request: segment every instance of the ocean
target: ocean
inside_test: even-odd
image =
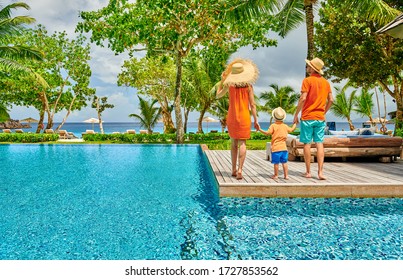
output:
[[[140,126],[140,123],[134,122],[103,122],[104,133],[109,134],[114,132],[118,132],[123,133],[130,129],[134,129],[138,134],[141,129],[146,129]],[[96,132],[100,132],[99,124],[94,124],[79,122],[66,122],[61,129],[74,133],[77,137],[81,137],[83,132],[84,132],[88,129],[92,129]],[[205,133],[214,130],[221,132],[221,126],[219,122],[211,122],[209,123],[203,122],[203,129]],[[347,122],[336,122],[336,130],[342,130],[349,131],[349,126]],[[198,122],[189,122],[187,128],[187,132],[197,132]],[[30,128],[23,128],[24,132],[35,132],[37,127],[37,123],[32,123]],[[163,123],[159,123],[154,127],[154,132],[163,132]],[[270,122],[260,122],[261,127],[265,130],[269,128]],[[360,123],[353,123],[356,128],[362,128],[364,124]],[[387,124],[387,128],[390,130],[394,130],[394,124]],[[54,123],[53,129],[55,130],[59,123]],[[286,123],[290,125],[292,123]]]

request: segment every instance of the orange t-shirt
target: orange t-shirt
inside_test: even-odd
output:
[[[325,120],[325,109],[327,101],[328,95],[331,91],[330,85],[328,81],[320,75],[316,73],[312,73],[310,77],[305,78],[302,83],[301,92],[307,92],[307,98],[302,109],[301,120]]]
[[[271,144],[271,148],[272,152],[283,151],[287,151],[286,140],[289,132],[292,132],[293,130],[292,128],[282,122],[276,122],[269,126],[268,133],[272,135]]]
[[[227,125],[229,134],[231,138],[236,139],[249,139],[251,131],[251,121],[249,101],[249,90],[248,86],[244,87],[239,87],[229,86],[229,107],[227,117]]]

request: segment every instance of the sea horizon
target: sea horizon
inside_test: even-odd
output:
[[[127,130],[136,130],[136,134],[141,130],[147,129],[143,127],[137,122],[103,122],[103,128],[105,134],[110,134],[114,132],[118,132],[123,133]],[[83,133],[87,130],[93,130],[98,133],[100,133],[100,129],[99,124],[95,124],[80,122],[66,122],[60,129],[70,132],[74,133],[77,137],[81,137]],[[220,122],[203,122],[202,124],[204,133],[215,131],[221,132],[222,130]],[[195,133],[198,129],[198,121],[187,122],[187,133],[191,132]],[[347,131],[350,130],[348,122],[335,122],[336,130],[343,130]],[[31,123],[31,128],[23,128],[23,132],[35,132],[37,127],[37,123]],[[163,123],[157,123],[153,131],[156,132],[163,133]],[[259,122],[261,128],[265,130],[269,128],[270,122],[268,121]],[[363,128],[363,122],[353,122],[354,128]],[[394,130],[394,124],[386,124],[388,130]],[[60,122],[55,122],[52,129],[56,130]],[[285,122],[286,124],[291,125],[291,122]],[[254,130],[252,127],[252,131]],[[45,125],[46,128],[46,122]]]

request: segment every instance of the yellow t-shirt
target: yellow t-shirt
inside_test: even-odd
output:
[[[268,130],[268,133],[272,135],[271,146],[272,152],[282,151],[286,151],[287,149],[286,144],[286,140],[289,132],[292,132],[293,130],[292,128],[282,122],[277,121],[277,122],[271,125]]]

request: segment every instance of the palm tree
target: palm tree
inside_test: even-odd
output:
[[[314,37],[314,7],[320,0],[288,0],[281,11],[277,16],[282,23],[279,35],[285,37],[291,30],[295,29],[305,22],[306,23],[307,41],[308,48],[307,49],[307,59],[311,60],[314,56],[315,52]]]
[[[333,113],[336,116],[342,118],[346,118],[349,125],[351,131],[355,129],[351,119],[351,114],[354,109],[354,105],[356,100],[356,90],[352,91],[350,95],[348,96],[347,97],[346,90],[347,90],[349,86],[348,85],[342,88],[335,86],[336,96],[331,108],[330,109]]]
[[[37,74],[20,62],[21,59],[31,59],[42,60],[43,56],[42,52],[33,48],[25,46],[12,44],[12,38],[15,36],[19,36],[24,28],[25,24],[31,24],[35,22],[34,18],[27,16],[21,16],[11,17],[11,11],[19,8],[30,9],[29,5],[22,2],[17,2],[6,6],[0,10],[0,72],[10,73],[14,73],[18,71],[34,74],[43,85],[47,83]]]
[[[129,117],[133,117],[139,120],[142,127],[148,128],[147,129],[149,134],[153,133],[153,129],[161,117],[161,108],[155,107],[153,106],[159,101],[155,99],[149,102],[139,96],[138,95],[139,101],[139,103],[140,115],[136,114],[130,114]]]
[[[357,96],[354,104],[355,106],[354,111],[356,112],[363,117],[365,116],[368,117],[373,126],[375,126],[375,124],[372,115],[374,104],[373,97],[374,93],[370,93],[368,89],[363,88],[361,94]]]
[[[9,114],[6,106],[2,104],[0,104],[0,122],[4,122],[10,119],[10,115]]]
[[[263,0],[259,1],[253,0],[246,0],[239,4],[234,11],[238,14],[251,17],[258,15],[271,13],[272,14],[281,7],[280,12],[275,15],[279,18],[280,26],[279,35],[285,37],[290,31],[295,29],[305,22],[306,23],[307,39],[307,59],[312,59],[315,55],[314,32],[314,6],[320,2],[319,0],[287,0],[284,5],[282,0]],[[351,8],[356,10],[360,13],[369,18],[377,20],[379,23],[384,24],[394,19],[400,12],[388,5],[386,1],[380,0],[349,0]]]
[[[223,134],[227,125],[227,117],[229,105],[229,100],[228,95],[225,96],[219,99],[214,103],[209,111],[212,115],[217,116],[220,122]],[[219,84],[221,83],[219,82],[214,86],[212,90],[216,93]]]
[[[187,60],[183,64],[184,68],[184,72],[183,74],[186,78],[186,82],[184,80],[184,84],[186,83],[186,90],[191,92],[197,102],[197,109],[200,113],[198,121],[198,133],[203,133],[202,122],[205,114],[215,101],[216,99],[215,94],[216,92],[212,90],[214,84],[213,83],[210,77],[208,61],[202,57],[194,55],[190,55]]]
[[[293,87],[287,86],[280,87],[275,83],[268,85],[275,91],[267,91],[262,93],[259,99],[267,102],[263,106],[261,104],[259,107],[259,111],[265,111],[271,114],[272,110],[278,107],[282,107],[286,112],[293,114],[297,108],[296,104],[299,99],[300,95],[294,91]],[[272,117],[269,121],[272,122]]]

